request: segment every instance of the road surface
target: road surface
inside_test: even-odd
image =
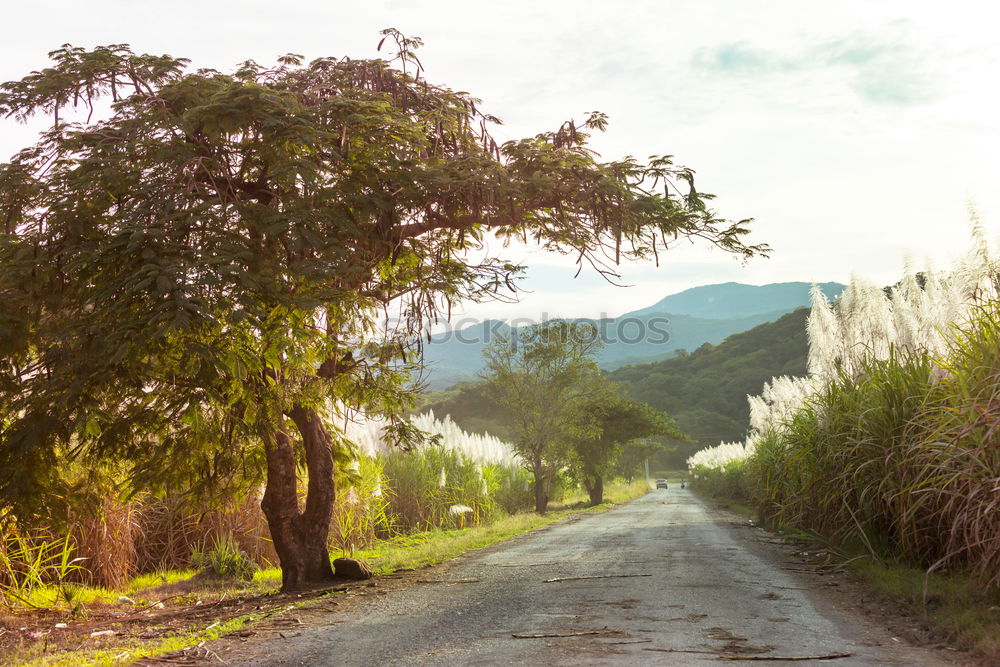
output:
[[[261,626],[261,634],[250,640],[220,640],[211,647],[229,665],[716,665],[720,664],[901,665],[965,664],[958,655],[912,647],[849,611],[823,591],[824,578],[791,559],[788,548],[777,547],[771,534],[709,509],[687,490],[658,490],[604,514],[585,515],[464,556],[441,566],[408,574],[409,582],[386,593],[385,586],[355,604],[340,604],[302,624]]]

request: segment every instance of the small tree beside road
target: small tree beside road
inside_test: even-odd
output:
[[[500,337],[484,350],[486,365],[484,376],[493,399],[505,408],[510,417],[515,448],[533,474],[535,482],[535,510],[540,513],[546,512],[553,481],[557,473],[570,459],[569,441],[580,435],[577,431],[590,425],[579,420],[580,409],[587,396],[588,378],[600,374],[592,355],[601,345],[594,325],[560,321],[554,321],[514,331],[508,336]]]
[[[624,396],[621,386],[610,382],[602,375],[591,379],[585,391],[585,398],[577,406],[579,423],[571,442],[572,465],[573,473],[580,479],[588,493],[592,505],[602,504],[603,500],[604,481],[614,470],[625,449],[632,444],[647,445],[656,435],[682,441],[689,439],[677,427],[672,419],[645,403]]]

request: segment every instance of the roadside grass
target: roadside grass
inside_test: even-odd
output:
[[[604,492],[604,504],[598,507],[610,504],[619,504],[640,497],[650,490],[649,484],[643,479],[636,479],[631,482],[615,482],[608,485]],[[589,501],[589,495],[582,489],[577,489],[572,492],[565,494],[561,502],[550,504],[550,512],[571,508],[577,509],[586,506]]]
[[[605,503],[592,507],[584,507],[587,497],[586,493],[566,494],[562,503],[554,505],[544,516],[531,513],[519,514],[503,518],[490,524],[455,530],[439,530],[414,533],[381,542],[374,549],[354,551],[354,556],[368,561],[379,575],[401,570],[416,569],[440,563],[453,558],[469,550],[485,547],[560,520],[574,514],[604,512],[619,504],[639,497],[649,490],[645,481],[637,481],[627,484],[611,484],[605,492]],[[334,556],[351,555],[346,552]]]
[[[864,584],[883,599],[901,606],[910,614],[920,619],[927,630],[956,648],[975,652],[989,659],[992,664],[1000,664],[1000,589],[984,587],[981,581],[965,573],[925,573],[922,569],[907,565],[882,563],[868,558],[858,558],[850,566]]]
[[[484,547],[545,525],[565,516],[566,512],[551,512],[547,515],[523,514],[502,519],[490,525],[451,530],[438,530],[415,533],[378,543],[373,549],[354,551],[354,557],[360,558],[371,564],[377,575],[389,574],[396,571],[418,569],[440,563],[455,557],[469,550]],[[351,556],[347,553],[334,553],[334,557]]]
[[[640,497],[650,490],[649,485],[645,479],[636,479],[629,483],[612,484],[605,490],[605,504],[609,503],[620,504]]]
[[[84,611],[78,618],[53,605],[47,615],[30,622],[31,615],[19,615],[9,619],[0,618],[0,627],[6,626],[16,633],[18,624],[30,628],[19,643],[0,653],[0,664],[57,667],[128,664],[143,658],[153,658],[195,646],[239,630],[261,618],[309,604],[336,593],[326,592],[292,601],[274,595],[281,586],[281,570],[275,567],[258,570],[251,580],[212,576],[189,569],[144,574],[134,578],[122,592],[77,586]],[[604,504],[585,508],[586,494],[567,494],[561,503],[553,505],[546,515],[527,513],[505,517],[490,524],[460,529],[414,533],[377,543],[373,549],[354,551],[354,556],[369,561],[378,575],[423,568],[447,561],[467,551],[485,547],[578,514],[601,513],[649,491],[644,479],[628,484],[608,484]],[[153,615],[148,624],[109,636],[89,637],[90,629],[118,628],[118,618],[130,612],[134,605],[117,603],[120,595],[132,597],[136,606],[163,604],[172,622],[167,625]],[[239,614],[250,602],[219,609],[217,614],[208,618],[202,612],[195,618],[183,619],[184,609],[196,613],[206,604],[256,597],[254,612]],[[160,636],[143,639],[141,628],[154,629]],[[38,602],[46,602],[52,594],[38,591]],[[54,630],[55,622],[65,622],[68,628]],[[91,621],[80,625],[83,631],[73,629],[82,618]],[[346,554],[333,552],[335,558]]]
[[[183,569],[179,570],[164,570],[157,572],[143,574],[139,575],[132,579],[126,589],[126,594],[132,595],[133,594],[188,580],[197,574],[197,570],[193,569]]]
[[[756,510],[742,500],[725,495],[712,493],[705,489],[697,485],[692,484],[688,486],[695,495],[715,506],[736,514],[752,519],[757,520],[757,514]]]
[[[21,599],[25,606],[38,609],[65,609],[68,613],[75,609],[81,609],[80,605],[106,604],[116,600],[120,593],[101,587],[94,587],[71,583],[45,585],[34,589]]]

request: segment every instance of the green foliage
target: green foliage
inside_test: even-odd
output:
[[[686,459],[696,451],[723,441],[741,441],[749,427],[749,413],[746,396],[758,393],[763,383],[778,375],[805,376],[808,347],[805,325],[808,309],[803,308],[783,316],[777,320],[731,336],[719,345],[705,345],[692,352],[658,362],[624,367],[611,372],[609,378],[626,386],[629,396],[672,416],[681,430],[693,439],[691,445],[675,445],[674,451],[663,463],[668,467],[683,467]]]
[[[333,500],[332,458],[347,460],[349,447],[331,426],[338,410],[359,409],[397,421],[389,430],[411,445],[420,435],[398,419],[410,402],[411,347],[424,328],[462,299],[484,300],[509,292],[520,267],[496,255],[469,263],[491,235],[568,253],[600,269],[607,255],[616,261],[651,258],[677,237],[697,237],[744,258],[768,252],[766,246],[745,244],[749,221],[721,221],[708,207],[709,196],[695,190],[692,171],[663,157],[602,162],[588,146],[590,132],[604,130],[608,119],[599,112],[530,137],[499,144],[489,134],[496,119],[479,111],[476,98],[427,81],[413,52],[420,42],[389,30],[398,50],[394,61],[287,56],[271,68],[248,60],[235,71],[187,70],[184,58],[134,54],[126,44],[84,49],[67,46],[51,53],[52,66],[0,86],[0,115],[21,119],[51,113],[53,128],[0,167],[0,481],[0,501],[27,517],[50,497],[73,492],[58,473],[64,460],[121,464],[136,489],[169,488],[209,492],[268,477],[264,506],[270,517],[301,515],[306,524],[327,527]],[[298,466],[308,467],[310,500],[300,510],[296,487]],[[59,115],[71,104],[93,112],[83,122],[64,122]],[[379,320],[388,311],[400,317],[388,335]],[[94,112],[96,101],[109,96],[110,113]],[[294,522],[276,520],[270,529],[286,531]],[[326,540],[325,529],[310,532],[309,541]]]
[[[530,474],[520,466],[484,465],[481,471],[491,498],[497,509],[509,514],[514,514],[530,510],[533,504],[533,483]]]
[[[593,429],[593,425],[583,418],[583,408],[590,380],[600,374],[592,355],[600,345],[596,328],[592,324],[554,321],[521,330],[508,337],[501,336],[484,350],[486,365],[485,377],[488,395],[510,415],[510,426],[515,450],[530,468],[535,480],[536,510],[544,513],[554,476],[571,458],[569,446],[571,440]]]
[[[982,578],[1000,586],[1000,514],[996,511],[1000,476],[1000,302],[992,301],[976,307],[970,321],[961,325],[911,427],[908,448],[903,455],[911,466],[910,483],[899,499],[900,529],[907,547],[935,569],[970,568]]]
[[[695,466],[689,471],[691,487],[717,498],[735,501],[741,504],[749,504],[751,500],[751,495],[747,480],[746,461],[732,461],[719,467]]]
[[[5,449],[32,463],[3,487],[22,499],[29,486],[49,486],[55,442],[77,437],[79,453],[127,457],[143,449],[141,471],[152,480],[203,462],[189,442],[204,439],[217,465],[240,463],[250,454],[235,444],[259,433],[251,425],[275,420],[277,410],[290,402],[316,403],[326,394],[388,412],[398,402],[396,366],[407,336],[437,314],[440,304],[462,297],[485,298],[507,288],[514,267],[496,257],[472,266],[457,259],[491,230],[506,238],[530,236],[542,245],[582,253],[585,258],[610,245],[622,259],[652,256],[662,234],[695,234],[741,255],[765,250],[741,243],[747,224],[718,221],[694,188],[682,196],[645,190],[642,183],[691,182],[691,172],[668,160],[601,162],[585,147],[589,131],[604,129],[603,115],[500,146],[484,131],[493,120],[477,111],[474,99],[393,68],[386,61],[324,58],[299,66],[292,60],[270,69],[249,61],[234,74],[184,70],[185,60],[134,54],[125,45],[86,50],[67,47],[53,53],[54,67],[0,87],[0,111],[17,117],[53,112],[58,127],[2,168],[0,196],[11,220],[0,248],[4,312],[15,314],[5,346],[22,351],[5,379],[19,390],[8,409],[19,418],[4,433]],[[402,297],[405,333],[381,343],[371,336],[372,309]],[[88,105],[105,93],[116,101],[112,115],[82,124],[58,124],[58,108],[75,101]],[[412,65],[412,46],[401,50],[400,63]],[[238,428],[244,437],[217,441]],[[361,336],[365,345],[341,343]]]
[[[685,440],[686,436],[678,430],[672,419],[645,404],[625,397],[620,386],[610,382],[602,374],[586,379],[585,397],[578,406],[574,420],[582,425],[571,439],[571,474],[583,483],[591,493],[592,502],[602,503],[604,479],[612,473],[627,447],[633,444],[647,452],[658,444],[651,441],[654,436],[667,437],[678,440]]]
[[[763,515],[774,522],[810,530],[827,540],[890,562],[901,560],[934,570],[968,568],[993,585],[1000,583],[1000,519],[996,512],[996,480],[1000,478],[1000,459],[996,445],[1000,412],[1000,305],[994,302],[979,306],[971,322],[963,324],[946,358],[934,362],[925,354],[912,353],[903,359],[896,355],[882,361],[867,361],[854,379],[843,375],[812,398],[793,418],[783,433],[768,433],[756,443],[756,453],[747,466],[753,497]]]
[[[62,539],[31,538],[22,535],[8,522],[0,539],[0,603],[7,607],[22,606],[37,606],[32,599],[34,591],[55,584],[63,594],[64,601],[73,606],[72,585],[68,580],[72,575],[82,570],[81,558],[73,557],[74,547],[68,534]]]
[[[909,428],[929,387],[930,363],[926,357],[903,360],[895,356],[885,361],[869,361],[857,381],[843,375],[812,398],[805,408],[797,413],[782,436],[762,439],[757,445],[757,455],[752,466],[757,497],[764,514],[779,523],[810,528],[830,541],[875,548],[881,556],[899,552],[902,546],[894,525],[898,495],[908,484],[908,460],[897,460],[889,453],[905,451]]]
[[[331,546],[348,553],[356,549],[365,548],[379,539],[391,534],[396,527],[387,490],[383,488],[386,482],[383,462],[376,458],[361,456],[356,461],[357,470],[352,470],[350,475],[341,475],[340,479],[345,480],[334,504]]]
[[[514,487],[525,478],[501,466],[479,464],[460,452],[438,446],[407,452],[393,452],[383,457],[385,475],[390,510],[400,528],[406,530],[426,530],[487,522],[509,507],[516,508],[519,504]],[[471,509],[470,513],[457,513],[452,508],[462,505]]]
[[[197,550],[192,553],[191,562],[194,567],[219,576],[228,577],[233,577],[246,580],[252,580],[255,574],[260,568],[240,547],[240,546],[230,533],[213,538],[211,548]]]

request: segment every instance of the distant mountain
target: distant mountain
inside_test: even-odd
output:
[[[628,313],[620,317],[636,317],[659,313],[681,314],[708,319],[730,319],[775,312],[786,313],[798,308],[811,306],[809,295],[811,284],[803,282],[776,283],[758,286],[730,282],[696,287],[666,297],[652,306]],[[818,284],[830,301],[840,295],[845,286],[834,281]]]
[[[683,431],[696,440],[694,444],[678,444],[655,464],[665,469],[683,468],[687,458],[697,450],[720,442],[741,440],[749,427],[748,394],[759,394],[765,382],[778,375],[805,376],[808,347],[805,327],[808,309],[800,308],[777,319],[730,336],[719,345],[705,344],[688,353],[680,353],[662,361],[625,366],[608,373],[610,379],[624,385],[629,395],[669,414]],[[425,396],[419,411],[430,409],[439,415],[448,415],[464,429],[509,438],[508,416],[489,398],[483,382],[466,382]]]
[[[667,359],[680,350],[694,350],[707,343],[718,344],[733,334],[745,331],[763,323],[775,321],[788,312],[809,303],[810,283],[798,282],[756,286],[733,283],[696,287],[667,297],[652,306],[614,318],[591,320],[598,328],[605,345],[596,357],[601,367],[610,370],[626,365]],[[424,346],[425,378],[430,389],[442,389],[460,382],[474,379],[483,365],[482,349],[499,336],[509,335],[510,327],[503,322],[490,320],[461,330],[437,334]],[[838,283],[821,283],[824,293],[831,299],[839,295],[844,286]]]

